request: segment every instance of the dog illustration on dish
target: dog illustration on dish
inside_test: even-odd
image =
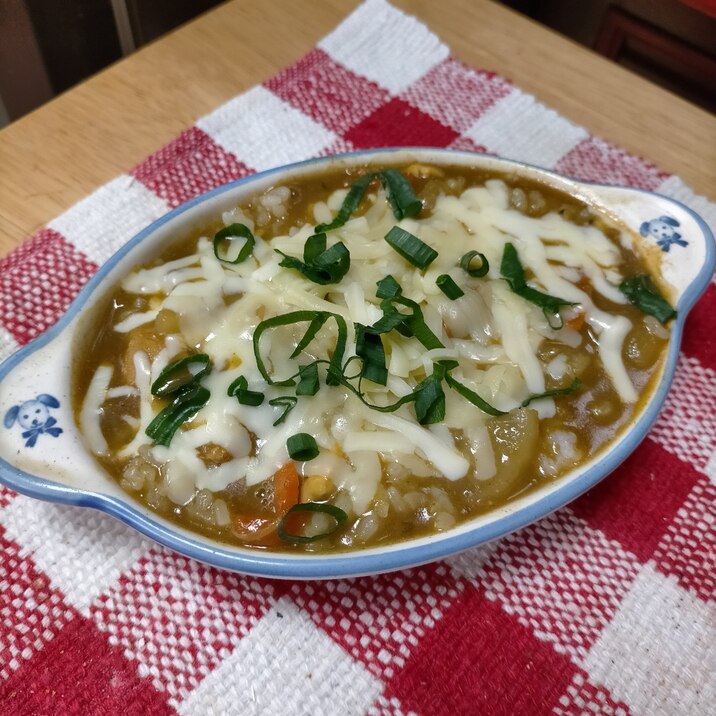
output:
[[[652,236],[656,241],[660,248],[665,252],[669,252],[672,244],[675,244],[684,247],[688,246],[688,242],[681,238],[681,234],[675,229],[681,225],[677,220],[672,217],[664,215],[658,218],[642,223],[640,227],[640,234],[644,237]]]
[[[24,430],[21,437],[26,440],[25,447],[34,447],[40,435],[47,434],[53,437],[57,437],[64,431],[56,426],[57,420],[50,415],[50,409],[57,408],[61,405],[56,398],[47,394],[40,394],[35,398],[14,406],[7,411],[4,418],[4,425],[8,430],[17,422]]]

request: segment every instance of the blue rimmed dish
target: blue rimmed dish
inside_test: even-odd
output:
[[[579,182],[539,168],[493,157],[445,150],[407,148],[379,150],[322,158],[274,169],[219,187],[181,206],[144,229],[111,258],[88,283],[60,321],[44,335],[9,358],[0,367],[0,481],[12,489],[38,499],[95,508],[112,515],[165,546],[217,567],[266,577],[315,579],[353,576],[388,571],[429,562],[497,538],[546,516],[588,490],[620,464],[644,438],[665,400],[674,374],[685,317],[712,277],[716,260],[713,236],[704,221],[689,208],[669,198],[641,190]],[[207,224],[245,199],[269,187],[339,165],[398,164],[415,161],[479,167],[489,171],[514,173],[563,191],[595,207],[629,229],[641,246],[651,272],[657,275],[679,313],[672,327],[668,353],[652,396],[607,449],[568,474],[485,515],[479,516],[437,535],[415,538],[391,545],[330,554],[294,554],[260,551],[223,544],[169,522],[132,499],[100,466],[85,447],[74,418],[70,401],[73,346],[86,317],[108,288],[118,283],[121,277],[153,255],[161,243],[194,227]]]

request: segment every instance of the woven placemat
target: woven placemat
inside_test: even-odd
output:
[[[377,577],[319,583],[272,582],[219,571],[167,551],[103,514],[30,500],[5,490],[0,494],[0,714],[269,714],[294,715],[413,714],[716,714],[716,287],[712,284],[689,318],[676,381],[656,426],[634,455],[595,490],[551,516],[504,539],[430,566]],[[56,321],[94,270],[139,229],[180,203],[222,183],[270,167],[312,156],[368,147],[422,145],[486,151],[545,166],[584,179],[642,187],[681,199],[716,227],[716,206],[694,195],[680,179],[591,135],[495,74],[466,67],[426,27],[380,0],[368,0],[301,61],[204,117],[169,144],[58,217],[0,263],[0,358],[42,333]]]

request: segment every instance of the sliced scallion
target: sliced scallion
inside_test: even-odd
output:
[[[495,416],[505,415],[505,411],[502,411],[494,407],[476,393],[447,373],[445,379],[448,385],[460,395],[464,398],[487,414]]]
[[[257,391],[249,390],[248,386],[248,382],[245,376],[239,376],[228,386],[227,394],[237,398],[240,404],[257,407],[262,404],[265,398],[264,394]]]
[[[427,377],[414,389],[415,399],[415,410],[417,419],[420,424],[424,425],[437,423],[443,421],[445,417],[445,395],[442,386],[441,376],[435,373]]]
[[[489,263],[486,257],[481,253],[473,249],[462,256],[460,262],[460,267],[473,278],[480,278],[485,276],[489,271]],[[477,257],[481,263],[477,266],[474,265],[474,260]]]
[[[647,275],[641,275],[624,280],[619,286],[619,290],[628,298],[630,302],[645,313],[654,316],[662,323],[676,317],[677,313],[665,299]]]
[[[294,460],[301,462],[307,462],[317,457],[320,451],[315,439],[309,433],[299,433],[289,437],[286,444],[289,456]]]
[[[321,313],[317,313],[310,323],[305,333],[290,356],[290,358],[295,358],[308,346],[329,318],[329,314],[322,312]]]
[[[213,248],[215,257],[220,261],[234,265],[239,264],[246,260],[251,254],[255,245],[255,239],[252,233],[248,227],[239,223],[234,223],[218,231],[215,235],[213,241]],[[246,240],[235,259],[231,260],[226,257],[226,253],[220,256],[220,248],[221,244],[227,241],[231,244],[236,239],[242,239]]]
[[[318,370],[318,364],[315,362],[299,367],[299,380],[296,389],[296,395],[304,395],[311,396],[316,394],[320,388],[320,384]]]
[[[402,288],[392,275],[386,275],[384,278],[377,282],[377,289],[376,296],[381,299],[391,299],[402,294]]]
[[[337,214],[331,222],[317,225],[315,228],[316,233],[327,232],[343,226],[357,209],[362,201],[363,197],[368,186],[377,176],[375,173],[369,173],[359,178],[353,183],[340,208]]]
[[[575,378],[570,385],[564,388],[549,390],[542,393],[533,395],[529,397],[521,403],[521,407],[527,407],[532,402],[544,398],[554,397],[566,395],[573,393],[581,387],[581,381],[579,378]]]
[[[422,209],[422,203],[415,194],[410,181],[398,170],[393,168],[389,168],[380,173],[381,181],[387,192],[387,197],[393,211],[395,218],[399,221],[405,218],[411,218],[417,216]]]
[[[464,296],[464,292],[448,274],[441,274],[436,280],[436,284],[445,295],[451,300],[455,300],[460,297]]]
[[[314,230],[318,233],[331,231],[344,226],[361,204],[366,190],[372,181],[379,177],[386,192],[388,201],[395,217],[399,221],[407,217],[415,217],[422,210],[422,203],[415,194],[409,180],[398,169],[390,168],[380,172],[366,174],[353,182],[337,214],[331,222],[317,225]]]
[[[327,244],[327,238],[325,233],[316,233],[308,238],[304,244],[303,257],[305,263],[310,264],[321,254],[326,250]]]
[[[402,305],[412,309],[412,314],[403,323],[407,330],[407,334],[414,337],[428,350],[440,348],[444,348],[443,344],[426,323],[421,309],[418,303],[410,299],[400,296],[393,298],[391,303]],[[400,331],[400,325],[397,329]],[[405,336],[406,333],[401,331]]]
[[[171,442],[174,435],[181,425],[188,420],[206,405],[210,397],[210,391],[198,384],[191,384],[186,389],[178,393],[170,405],[163,409],[150,423],[144,432],[159,445],[168,446]]]
[[[208,354],[194,354],[175,361],[166,366],[160,373],[156,380],[152,383],[151,390],[152,395],[159,397],[165,397],[186,388],[189,384],[197,382],[211,371],[210,360]]]
[[[356,324],[356,354],[363,360],[363,367],[360,376],[381,385],[387,385],[388,371],[386,367],[386,358],[382,340],[380,335],[372,332],[369,328],[360,324]]]
[[[549,321],[551,316],[558,315],[561,307],[577,305],[578,304],[542,292],[527,285],[524,270],[516,250],[512,243],[506,243],[501,263],[501,274],[508,282],[513,292],[542,309]],[[550,325],[554,328],[561,328],[561,318],[559,324],[553,325],[550,320]]]
[[[276,426],[284,422],[290,411],[296,406],[298,399],[294,396],[285,395],[277,397],[270,400],[267,402],[273,407],[283,407],[284,409],[278,418],[273,422],[273,426]]]
[[[337,376],[341,374],[341,368],[347,342],[347,325],[345,319],[340,315],[328,312],[321,312],[310,310],[299,310],[264,320],[255,328],[253,336],[253,350],[257,366],[262,376],[270,385],[289,386],[295,385],[295,377],[291,376],[286,378],[276,379],[271,376],[266,368],[260,349],[260,338],[268,330],[279,327],[304,322],[309,322],[309,328],[307,333],[313,331],[311,339],[315,336],[316,332],[329,318],[333,318],[336,323],[338,333],[336,343],[329,364],[326,383],[330,385],[337,385],[339,381]],[[316,328],[316,317],[321,317],[322,323]],[[305,342],[305,335],[301,342]],[[327,318],[322,320],[323,315]]]
[[[304,247],[304,254],[308,253],[311,258],[309,262],[287,255],[281,251],[275,250],[284,258],[278,263],[282,267],[297,270],[314,283],[321,285],[326,285],[339,282],[346,274],[350,267],[350,252],[342,242],[339,242],[315,255],[315,246],[306,252]]]
[[[395,225],[384,237],[387,243],[399,254],[405,259],[420,269],[424,270],[438,257],[438,252],[418,238],[409,232]]]
[[[278,537],[284,541],[302,544],[310,543],[324,538],[333,534],[341,528],[347,521],[347,514],[339,508],[326,503],[308,502],[297,504],[291,507],[279,523],[277,531]],[[327,515],[335,520],[335,526],[327,531],[319,534],[308,536],[295,534],[287,532],[285,525],[286,520],[289,516],[298,513],[322,513]]]

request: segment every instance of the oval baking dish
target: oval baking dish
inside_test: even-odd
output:
[[[712,276],[716,259],[713,236],[703,220],[688,208],[668,198],[641,190],[583,183],[538,168],[493,157],[433,149],[387,149],[317,159],[265,172],[218,188],[174,210],[138,234],[97,272],[63,317],[50,331],[9,358],[0,368],[0,413],[5,417],[0,432],[0,480],[13,490],[41,499],[96,508],[114,516],[153,539],[184,554],[219,567],[263,576],[294,578],[330,578],[380,572],[428,562],[496,538],[540,518],[579,496],[608,474],[631,453],[647,433],[665,399],[674,373],[684,319]],[[404,540],[332,552],[273,552],[231,544],[200,534],[154,512],[128,495],[92,455],[73,412],[73,350],[89,341],[83,334],[108,290],[156,255],[158,248],[211,223],[264,190],[335,169],[402,167],[414,164],[470,168],[495,175],[515,176],[570,195],[623,229],[663,294],[677,311],[665,356],[653,377],[651,393],[605,450],[585,459],[579,466],[483,514],[478,514],[434,534],[412,536]],[[514,288],[517,281],[528,292],[518,263],[519,274],[511,279],[503,255],[502,276]],[[445,296],[462,293],[453,280],[441,275]],[[296,456],[316,445],[304,437],[301,444],[293,442]],[[393,248],[402,255],[421,248],[419,241]],[[470,401],[469,390],[453,379],[452,386]],[[436,358],[443,379],[452,367]],[[293,259],[292,267],[307,270],[301,260]],[[469,258],[463,268],[478,275]],[[419,268],[420,258],[414,255],[406,259]],[[322,509],[332,515],[345,513],[338,508]]]

